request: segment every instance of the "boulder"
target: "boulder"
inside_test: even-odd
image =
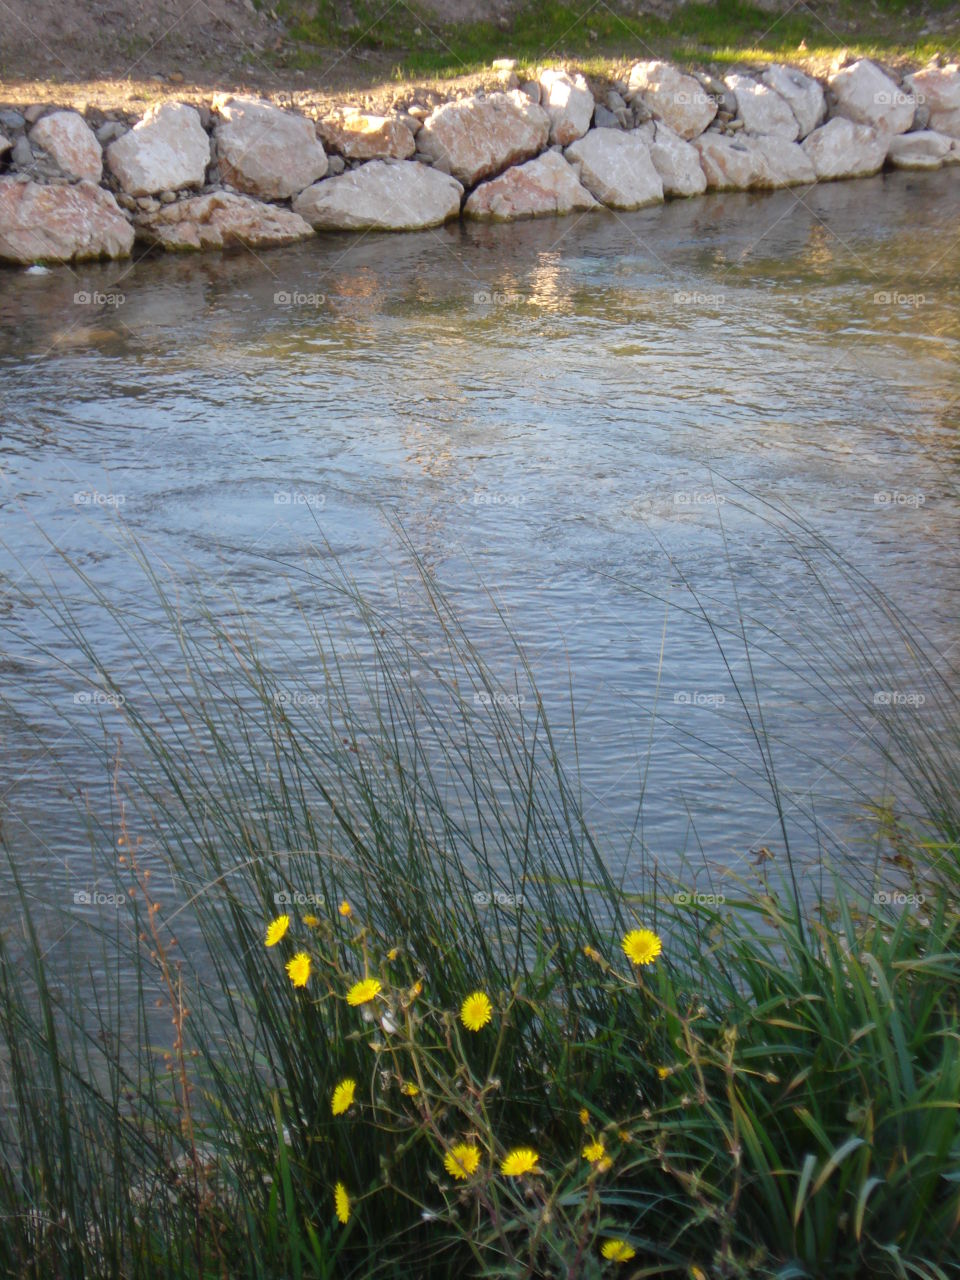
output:
[[[660,61],[647,61],[636,64],[630,72],[629,91],[640,97],[655,119],[661,120],[684,140],[690,140],[704,131],[714,118],[718,108],[715,100],[694,77],[681,73],[673,65]]]
[[[45,151],[64,174],[75,179],[85,179],[98,184],[102,176],[102,149],[95,135],[81,115],[73,111],[64,110],[55,112],[43,117],[35,124],[30,132],[31,143]]]
[[[11,149],[13,145],[12,142],[1,133],[0,134],[0,157]]]
[[[887,154],[887,159],[893,167],[904,169],[935,169],[950,161],[953,153],[957,153],[957,140],[948,136],[929,129],[895,136],[891,139]]]
[[[162,207],[158,211],[137,215],[136,232],[138,238],[170,250],[221,249],[236,247],[270,247],[293,243],[313,235],[313,228],[300,216],[283,208],[263,203],[250,197],[226,192],[216,192],[185,199]]]
[[[394,162],[371,161],[341,175],[315,184],[300,194],[294,201],[293,209],[318,230],[414,230],[438,225],[458,216],[463,188],[455,178],[428,166],[411,161]]]
[[[661,179],[665,195],[675,197],[687,197],[703,193],[706,188],[706,179],[697,149],[690,143],[683,140],[675,132],[662,122],[654,124],[654,138],[648,143],[651,159]]]
[[[950,112],[960,110],[960,64],[954,63],[944,67],[929,66],[904,78],[904,87],[916,97],[917,102],[927,106],[931,112]]]
[[[578,179],[575,169],[558,152],[549,151],[525,163],[509,169],[499,176],[480,185],[469,195],[464,207],[464,216],[478,220],[509,221],[568,213],[597,207],[596,201]]]
[[[214,130],[216,155],[222,181],[240,192],[267,199],[282,199],[295,196],[327,173],[327,157],[311,120],[285,111],[259,99],[241,96],[221,97],[213,100],[222,120]]]
[[[540,92],[540,102],[550,118],[549,142],[566,146],[584,135],[590,128],[595,106],[594,98],[583,76],[578,74],[572,76],[565,71],[555,70],[544,70],[539,77]]]
[[[823,89],[819,82],[796,68],[780,64],[771,64],[762,75],[763,81],[789,104],[798,123],[800,139],[804,138],[823,121],[826,113],[826,104]]]
[[[45,185],[3,176],[0,180],[0,260],[22,264],[43,261],[63,262],[129,256],[135,233],[111,194],[85,179],[76,184]]]
[[[809,135],[801,145],[814,167],[818,179],[834,179],[867,176],[876,172],[883,166],[891,136],[885,131],[880,132],[865,125],[857,124],[843,117],[835,117]]]
[[[789,103],[772,87],[745,75],[733,74],[726,77],[726,84],[735,95],[738,112],[747,130],[757,135],[773,135],[792,141],[798,137],[800,129],[798,121]]]
[[[507,93],[494,93],[485,97],[475,96],[441,105],[427,118],[416,140],[417,150],[431,161],[435,168],[451,175],[468,186],[538,154],[547,145],[551,117],[519,90]]]
[[[836,115],[876,129],[884,129],[891,134],[903,133],[909,130],[913,122],[917,101],[869,59],[861,59],[829,76],[828,82],[837,100]]]
[[[133,128],[110,144],[106,152],[106,165],[117,179],[124,192],[134,196],[152,195],[162,190],[177,190],[203,184],[210,159],[210,141],[194,108],[183,103],[169,102],[153,106]]]
[[[564,154],[577,172],[580,180],[596,199],[609,207],[626,210],[636,209],[662,201],[664,197],[663,183],[651,157],[646,141],[636,131],[620,132],[596,128],[567,148]]]
[[[757,148],[754,139],[746,136],[732,137],[712,130],[697,139],[693,144],[699,154],[708,189],[720,191],[727,190],[743,190],[763,183],[769,176],[766,159]]]
[[[415,152],[414,133],[399,118],[374,115],[351,109],[342,109],[318,121],[317,130],[326,149],[338,152],[349,159],[359,160],[382,159],[409,159]],[[417,122],[417,132],[421,125]]]
[[[762,159],[762,166],[753,186],[777,188],[816,183],[817,175],[811,160],[800,144],[772,135],[763,135],[750,140]]]

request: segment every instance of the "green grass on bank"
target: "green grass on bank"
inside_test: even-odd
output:
[[[427,75],[443,78],[481,71],[498,57],[513,57],[530,66],[573,57],[598,74],[608,70],[612,62],[656,56],[692,63],[725,63],[771,59],[829,58],[844,49],[859,55],[924,62],[935,53],[956,49],[960,40],[960,7],[952,0],[931,0],[921,7],[899,0],[873,5],[849,3],[785,6],[785,13],[770,12],[739,0],[683,4],[668,18],[638,12],[638,7],[538,0],[522,5],[506,27],[490,22],[452,26],[411,4],[385,6],[368,0],[356,0],[349,6],[355,20],[345,27],[343,5],[332,0],[285,0],[277,7],[286,20],[296,48],[285,55],[288,65],[306,67],[328,63],[330,49],[372,50],[394,61],[394,76],[400,80]]]

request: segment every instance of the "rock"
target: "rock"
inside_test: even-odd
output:
[[[96,132],[96,136],[98,141],[103,147],[107,146],[118,138],[124,135],[127,131],[127,126],[119,121],[108,120],[99,127]]]
[[[826,104],[823,89],[819,82],[798,69],[780,64],[771,64],[762,75],[762,80],[789,104],[798,123],[800,139],[804,138],[823,121],[826,113]]]
[[[929,67],[905,77],[904,85],[916,95],[917,100],[929,113],[927,121],[929,129],[960,139],[960,65],[953,63],[943,67]]]
[[[137,206],[140,211],[149,212],[154,212],[160,208],[161,202],[157,199],[151,196],[137,197]]]
[[[168,190],[166,190],[159,193],[159,200],[161,204],[169,204],[174,203],[177,199],[176,193]]]
[[[744,190],[759,184],[768,176],[765,159],[749,137],[735,138],[711,130],[694,141],[693,145],[699,154],[708,190]]]
[[[574,168],[557,152],[551,150],[523,164],[510,168],[499,176],[478,186],[469,196],[464,207],[464,217],[480,220],[507,221],[565,214],[597,207],[596,201],[578,179]]]
[[[17,139],[13,147],[10,159],[14,167],[21,170],[29,169],[33,166],[34,160],[33,150],[28,139],[25,135]]]
[[[931,111],[929,123],[930,128],[960,140],[960,109],[952,111]]]
[[[13,144],[5,135],[0,134],[0,157],[12,148]]]
[[[314,235],[313,229],[302,217],[286,209],[258,201],[248,196],[221,192],[187,198],[150,214],[142,214],[136,218],[137,237],[169,250],[222,249],[237,247],[259,248],[290,244]]]
[[[474,96],[441,105],[429,116],[416,140],[417,150],[428,158],[437,169],[451,174],[467,186],[498,173],[507,167],[532,157],[547,145],[550,123],[548,114],[519,91],[509,93],[494,93],[486,97]]]
[[[697,149],[691,143],[687,142],[661,121],[654,126],[647,126],[655,129],[653,140],[648,144],[651,158],[661,179],[665,196],[686,197],[702,194],[706,188],[706,179]]]
[[[564,155],[577,171],[581,182],[603,204],[619,209],[635,209],[663,201],[663,185],[645,140],[635,132],[617,132],[597,128],[567,148]]]
[[[399,122],[408,129],[414,139],[422,127],[422,120],[401,111],[396,117]]]
[[[346,168],[346,163],[343,157],[335,154],[328,155],[328,163],[327,176],[336,176],[343,173]]]
[[[630,91],[640,95],[643,103],[655,118],[664,122],[683,139],[690,140],[704,131],[717,113],[717,104],[694,77],[683,74],[670,64],[658,61],[636,63],[630,72],[629,85]]]
[[[737,102],[735,94],[724,82],[707,73],[697,70],[692,70],[691,73],[698,81],[710,96],[714,98],[717,102],[719,110],[727,110],[735,116],[737,109]]]
[[[517,67],[517,59],[505,57],[493,60],[490,67],[495,71],[514,71]]]
[[[896,168],[907,169],[934,169],[942,166],[956,145],[956,140],[935,131],[927,130],[897,135],[891,139],[886,159]]]
[[[621,94],[615,89],[609,89],[605,97],[605,107],[614,114],[627,109],[627,103]]]
[[[106,152],[107,166],[127,193],[136,196],[146,196],[165,189],[175,190],[202,185],[210,158],[210,141],[194,108],[182,103],[168,102],[152,107],[134,127],[110,144]]]
[[[535,80],[521,83],[520,91],[535,104],[540,104],[540,85]]]
[[[47,108],[45,104],[31,104],[22,112],[26,124],[31,125],[35,123],[41,116]]]
[[[540,101],[550,118],[549,142],[565,146],[584,136],[590,127],[595,105],[594,98],[583,76],[579,74],[572,76],[563,70],[545,70],[540,74],[539,81],[541,91]]]
[[[44,260],[63,262],[128,256],[133,246],[133,230],[111,194],[90,182],[50,186],[3,176],[0,180],[0,260],[23,264]]]
[[[828,83],[837,100],[836,115],[858,124],[886,130],[890,134],[904,133],[910,129],[914,117],[916,102],[909,92],[901,90],[899,85],[868,59],[860,59],[829,77]]]
[[[725,81],[735,96],[738,111],[746,129],[755,134],[779,136],[793,142],[798,136],[800,129],[798,121],[788,102],[773,88],[748,76],[733,73]]]
[[[15,131],[24,128],[25,124],[25,118],[20,112],[12,109],[0,110],[0,126],[6,129]]]
[[[40,147],[51,157],[61,171],[69,177],[99,183],[102,175],[102,151],[96,137],[81,115],[75,112],[66,110],[54,112],[41,118],[30,132],[31,143]]]
[[[920,104],[916,109],[912,129],[918,131],[926,130],[928,128],[930,119],[930,110],[927,106]]]
[[[790,186],[816,183],[817,175],[812,162],[803,149],[798,143],[773,135],[761,135],[750,140],[763,162],[759,173],[753,185],[760,187],[782,188]]]
[[[372,161],[342,175],[317,183],[300,194],[294,201],[294,210],[319,230],[414,230],[438,225],[458,215],[463,188],[456,179],[436,169],[410,161],[398,162]]]
[[[602,105],[598,105],[594,110],[593,124],[595,128],[609,128],[618,130],[622,128],[620,119],[615,113]]]
[[[879,132],[865,125],[854,123],[847,118],[835,117],[809,135],[801,145],[814,167],[818,179],[850,178],[869,175],[878,171],[884,163],[890,139],[888,132]]]
[[[282,199],[296,195],[327,173],[327,156],[317,136],[313,122],[302,116],[292,114],[259,99],[239,96],[220,96],[213,101],[221,116],[221,122],[214,130],[216,156],[223,180],[240,192],[268,199]]]
[[[365,160],[374,159],[406,159],[413,155],[415,150],[414,134],[397,118],[366,114],[358,110],[341,110],[317,122],[317,130],[326,148],[334,150],[351,159]]]

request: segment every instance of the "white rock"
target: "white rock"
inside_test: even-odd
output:
[[[270,247],[292,243],[314,235],[313,229],[303,218],[287,209],[258,201],[250,197],[226,192],[214,192],[169,204],[154,212],[139,215],[136,220],[138,238],[170,250],[217,249],[236,247]]]
[[[699,154],[708,190],[742,190],[758,185],[768,177],[766,160],[758,150],[753,139],[742,135],[734,137],[711,131],[696,139],[693,144]]]
[[[594,129],[566,149],[566,158],[578,172],[580,180],[596,199],[609,207],[626,210],[639,208],[662,201],[664,197],[663,183],[651,157],[646,141],[635,132],[622,132],[605,129]]]
[[[75,184],[43,185],[3,176],[0,180],[0,260],[23,264],[45,260],[64,262],[129,256],[135,233],[118,206],[112,194],[85,180]]]
[[[910,130],[915,115],[916,101],[909,92],[901,89],[899,85],[868,59],[861,59],[830,76],[828,82],[837,99],[836,114],[858,124],[884,129],[892,135]]]
[[[650,127],[655,135],[648,144],[651,158],[662,182],[665,195],[676,197],[686,197],[702,194],[706,188],[706,179],[696,147],[684,140],[663,122],[651,123]]]
[[[763,168],[754,185],[775,188],[814,183],[818,177],[810,159],[799,144],[780,137],[766,135],[757,137],[751,141],[763,160]]]
[[[946,113],[960,110],[960,65],[953,63],[943,67],[930,66],[906,76],[904,80],[905,87],[916,96],[918,104],[926,105],[932,113]]]
[[[933,169],[941,167],[951,154],[957,141],[946,135],[930,130],[923,130],[895,136],[890,142],[887,157],[893,167],[904,169]]]
[[[350,108],[336,111],[318,122],[317,129],[324,145],[350,159],[362,160],[391,158],[406,159],[412,156],[415,150],[414,135],[410,128],[398,118],[374,115]],[[418,131],[421,123],[414,121]]]
[[[106,163],[124,191],[133,196],[150,195],[165,189],[176,190],[203,184],[210,159],[210,141],[194,108],[182,103],[169,102],[156,105],[130,130],[111,144],[106,151]]]
[[[426,120],[416,139],[417,150],[428,158],[436,169],[451,174],[467,186],[498,173],[507,167],[535,156],[547,145],[551,117],[520,90],[504,93],[497,92],[483,97],[476,96],[444,104],[435,109]]]
[[[774,135],[792,141],[798,137],[800,129],[798,121],[789,103],[773,88],[748,76],[737,74],[727,76],[725,82],[736,98],[739,116],[743,119],[745,128],[752,133],[760,135]]]
[[[239,96],[214,98],[214,107],[219,111],[221,122],[214,131],[217,160],[222,181],[238,191],[268,199],[284,199],[295,195],[322,177],[327,172],[327,158],[312,120],[285,111],[259,99]]]
[[[826,104],[823,89],[819,82],[796,68],[780,64],[771,64],[763,74],[762,79],[788,102],[798,123],[800,139],[804,138],[823,121],[826,113]]]
[[[431,167],[412,161],[371,161],[341,175],[319,182],[301,193],[294,201],[293,210],[318,230],[414,230],[438,225],[458,215],[463,188],[456,179]]]
[[[521,165],[510,168],[497,177],[479,185],[469,196],[464,207],[464,216],[479,220],[508,221],[552,215],[561,215],[597,207],[597,202],[580,181],[574,168],[557,152],[551,150]]]
[[[549,141],[565,146],[581,137],[589,130],[595,106],[594,98],[583,76],[579,74],[572,76],[564,71],[544,70],[538,79],[541,91],[540,102],[550,117]]]
[[[636,63],[629,74],[629,92],[641,95],[642,100],[657,120],[662,120],[683,139],[690,140],[704,131],[716,115],[718,105],[694,77],[683,74],[670,64],[658,60]]]
[[[86,179],[98,184],[102,176],[102,149],[95,135],[81,115],[76,112],[64,110],[55,112],[41,118],[30,132],[30,141],[36,146],[42,148],[65,174],[76,179]]]
[[[952,111],[934,111],[930,113],[929,127],[956,139],[960,139],[960,108]]]
[[[835,117],[809,135],[801,145],[814,167],[818,179],[852,178],[876,173],[883,166],[890,140],[890,134],[840,117]]]

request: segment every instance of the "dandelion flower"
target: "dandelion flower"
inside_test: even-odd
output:
[[[467,997],[461,1006],[460,1017],[463,1024],[469,1031],[476,1032],[491,1021],[492,1015],[492,1005],[488,996],[483,992],[477,991]]]
[[[622,941],[622,950],[634,965],[643,966],[651,964],[662,953],[662,942],[658,935],[649,929],[637,929],[627,933]]]
[[[379,980],[374,978],[367,978],[358,982],[351,987],[346,997],[349,1005],[356,1007],[364,1004],[374,999],[381,989],[381,984]]]
[[[603,1244],[601,1250],[602,1255],[606,1260],[621,1263],[629,1261],[635,1257],[635,1250],[623,1240],[617,1239],[607,1239]]]
[[[308,953],[302,951],[296,953],[286,965],[286,971],[294,987],[300,988],[306,985],[311,974],[312,962]]]
[[[465,1180],[475,1172],[479,1164],[480,1158],[480,1151],[475,1145],[461,1142],[454,1145],[444,1158],[444,1168],[451,1177],[461,1180]]]
[[[420,1092],[419,1086],[412,1082],[404,1082],[401,1086],[401,1090],[404,1095],[411,1098],[418,1096]]]
[[[320,926],[321,922],[319,918],[311,914],[303,916],[303,923],[311,928],[316,928]]]
[[[331,1106],[332,1114],[336,1116],[344,1113],[353,1105],[356,1089],[356,1081],[351,1078],[345,1078],[338,1083],[333,1091]]]
[[[352,909],[348,901],[345,898],[339,905],[338,909],[339,913],[342,917],[347,918],[352,915]]]
[[[657,1073],[659,1078],[663,1080],[669,1077],[673,1070],[668,1066],[661,1065],[657,1067]]]
[[[539,1172],[538,1165],[538,1153],[530,1148],[515,1148],[508,1153],[501,1164],[501,1173],[508,1177],[519,1177],[531,1172]]]
[[[387,954],[387,960],[391,962],[395,961],[399,955],[399,949],[395,947],[389,950]]]
[[[588,1126],[590,1118],[588,1110],[584,1106],[579,1112],[579,1120],[583,1126]]]
[[[274,919],[268,926],[265,938],[265,946],[271,947],[277,944],[284,936],[287,932],[290,923],[290,919],[289,915],[283,914]]]
[[[596,1140],[589,1143],[582,1148],[582,1157],[592,1164],[596,1164],[603,1161],[606,1153],[604,1144],[602,1140]]]
[[[596,949],[589,945],[585,945],[582,949],[584,956],[592,961],[597,963],[602,962],[603,957]]]
[[[342,1181],[338,1181],[335,1186],[334,1191],[335,1212],[337,1218],[341,1224],[346,1225],[349,1220],[351,1212],[351,1204],[350,1197],[344,1184]]]

